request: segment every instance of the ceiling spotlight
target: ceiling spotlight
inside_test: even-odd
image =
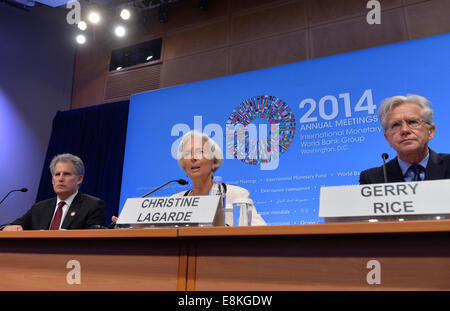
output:
[[[128,20],[130,18],[131,14],[129,10],[127,9],[122,9],[120,13],[120,17],[124,20]]]
[[[78,28],[83,31],[87,29],[87,25],[86,22],[82,21],[81,20],[78,24]]]
[[[126,29],[122,26],[120,25],[115,27],[114,31],[116,35],[116,36],[121,37],[123,37],[126,33]]]
[[[98,13],[95,11],[91,11],[88,16],[89,21],[94,24],[96,24],[100,21],[100,17],[99,13]]]
[[[78,35],[77,35],[76,39],[77,43],[81,45],[85,43],[86,41],[86,37],[84,35],[80,34]]]

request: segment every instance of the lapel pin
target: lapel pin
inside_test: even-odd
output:
[[[77,213],[73,211],[74,212],[71,212],[70,216],[72,217]]]

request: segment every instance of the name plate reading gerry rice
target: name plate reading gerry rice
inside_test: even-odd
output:
[[[368,218],[379,219],[383,220],[393,216],[402,216],[396,219],[399,220],[410,219],[404,216],[413,215],[441,215],[450,214],[450,180],[434,180],[430,181],[408,182],[362,185],[322,187],[320,191],[320,198],[319,217],[326,217],[328,221],[333,221],[333,218],[348,217],[356,217],[356,219]],[[440,219],[440,216],[436,216],[436,219]],[[412,217],[411,219],[421,219]]]
[[[138,198],[128,198],[119,216],[117,223],[119,225],[138,225],[141,227],[156,225],[162,225],[171,226],[183,224],[194,224],[213,225],[215,216],[219,206],[219,200],[220,196],[185,196],[183,197],[160,197]]]

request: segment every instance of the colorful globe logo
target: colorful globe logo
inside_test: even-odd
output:
[[[282,100],[274,96],[266,95],[260,95],[246,100],[233,110],[227,122],[226,140],[228,149],[234,156],[245,164],[258,165],[271,162],[276,159],[289,148],[293,140],[295,132],[295,117],[290,107]],[[267,122],[270,128],[266,133],[258,132],[258,137],[265,137],[262,139],[255,139],[255,135],[251,135],[250,129],[252,124],[259,121]],[[236,130],[244,128],[242,131]],[[257,127],[253,126],[254,130]]]

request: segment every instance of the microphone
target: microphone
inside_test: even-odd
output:
[[[29,190],[26,188],[22,188],[20,189],[15,189],[8,192],[3,198],[0,202],[0,204],[8,197],[10,193],[18,191],[22,192],[26,192]]]
[[[188,184],[188,181],[183,179],[178,179],[176,180],[172,180],[167,182],[151,191],[142,196],[142,198],[146,197],[151,194],[162,188],[168,184],[174,182],[176,182],[181,185],[185,185]]]
[[[183,179],[178,179],[176,180],[172,180],[167,182],[151,191],[141,197],[143,198],[153,193],[162,188],[168,184],[174,182],[176,182],[181,185],[185,185],[188,184],[188,181]],[[110,229],[114,229],[116,225],[118,218],[115,216],[112,217],[112,223],[106,228]]]
[[[384,182],[387,183],[387,178],[386,163],[386,159],[390,158],[388,157],[390,156],[386,153],[384,153],[382,154],[383,164],[383,168]]]

